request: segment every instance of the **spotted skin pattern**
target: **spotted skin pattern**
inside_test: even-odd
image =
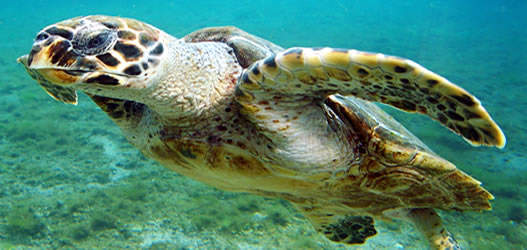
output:
[[[122,18],[111,18],[104,16],[86,16],[67,20],[44,28],[37,36],[30,54],[19,58],[18,62],[23,64],[28,72],[44,89],[53,99],[70,104],[77,104],[77,95],[75,89],[66,86],[78,83],[87,83],[105,86],[125,86],[130,84],[120,74],[126,74],[140,78],[139,82],[148,80],[148,75],[156,74],[155,67],[159,64],[160,58],[164,51],[163,41],[160,41],[160,31],[146,24],[132,19]],[[129,112],[131,106],[140,106],[137,102],[122,100],[114,98],[107,98],[94,94],[88,95],[115,121],[122,125],[129,123],[128,121],[134,114]],[[53,70],[36,72],[35,68],[28,68],[31,63],[36,64],[42,63],[42,68],[63,68],[66,70]],[[107,44],[98,44],[109,36],[115,37]],[[94,72],[87,77],[82,75],[87,72]],[[95,32],[88,27],[95,27]],[[49,83],[52,81],[61,85]],[[116,106],[123,107],[116,110]],[[75,70],[67,70],[72,67]],[[48,63],[47,58],[51,58]]]
[[[441,219],[437,213],[432,209],[422,209],[414,209],[410,210],[408,216],[422,234],[424,234],[429,241],[429,244],[437,249],[442,250],[461,250],[462,248],[450,232],[447,231],[443,225]]]
[[[378,233],[374,226],[374,221],[372,217],[366,216],[359,216],[351,214],[342,215],[330,213],[325,209],[320,207],[307,206],[297,205],[296,206],[298,210],[302,211],[305,216],[310,219],[312,224],[317,231],[325,236],[332,241],[347,244],[362,244],[366,241],[368,237],[372,237]]]
[[[149,25],[132,19],[103,16],[89,16],[70,19],[47,27],[38,33],[30,53],[18,59],[30,74],[54,99],[67,103],[77,103],[76,91],[83,91],[119,126],[128,140],[148,157],[177,172],[221,189],[284,199],[290,202],[311,221],[316,230],[332,241],[348,244],[361,244],[377,233],[373,218],[389,219],[395,217],[392,212],[412,221],[428,240],[434,249],[460,249],[456,241],[442,225],[440,218],[432,208],[448,210],[488,210],[493,196],[474,179],[434,153],[400,124],[370,101],[382,102],[406,111],[424,113],[461,135],[474,145],[505,146],[505,137],[477,99],[464,90],[411,61],[399,58],[348,50],[321,48],[293,48],[285,51],[278,46],[233,27],[206,28],[177,39]]]
[[[320,49],[302,48],[292,48],[259,61],[246,70],[240,79],[238,95],[238,101],[250,105],[252,101],[250,97],[264,94],[273,93],[285,96],[300,95],[322,98],[332,94],[352,95],[366,100],[384,103],[408,112],[417,112],[427,115],[461,136],[474,146],[482,145],[495,146],[502,148],[505,144],[505,136],[501,130],[476,98],[465,90],[442,77],[409,60],[380,54],[374,54],[351,50],[324,48]]]
[[[350,244],[361,244],[365,242],[367,238],[376,235],[377,232],[373,224],[373,219],[368,216],[348,216],[335,223],[324,225],[323,229],[323,234],[331,240],[336,242],[340,242]]]
[[[146,109],[145,105],[134,101],[111,98],[107,97],[88,94],[89,97],[110,117],[121,127],[130,127],[135,126],[139,123],[142,116]]]
[[[41,65],[41,67],[70,68],[76,69],[53,72],[51,78],[65,85],[82,82],[113,86],[124,85],[118,74],[126,74],[144,78],[148,81],[148,74],[153,75],[155,71],[150,70],[159,64],[160,58],[164,51],[164,45],[160,38],[160,31],[146,24],[132,19],[120,18],[116,19],[103,16],[89,16],[68,20],[46,27],[38,34],[33,47],[27,59],[27,65]],[[92,74],[85,78],[81,77],[82,73],[87,71],[100,72],[96,74]],[[114,74],[104,74],[105,71]],[[50,58],[49,63],[45,58]]]

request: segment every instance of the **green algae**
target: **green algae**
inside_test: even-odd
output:
[[[129,200],[134,201],[144,201],[147,197],[149,191],[149,187],[143,183],[139,182],[128,185],[120,186],[120,187],[113,189],[112,188],[113,195],[122,197]]]
[[[498,234],[504,236],[506,240],[512,243],[520,246],[524,246],[527,245],[527,235],[525,235],[523,229],[516,225],[506,224],[501,224],[492,229]]]
[[[12,243],[1,240],[0,241],[0,249],[8,250],[15,249],[16,249],[16,245],[12,244]]]
[[[117,224],[117,219],[114,215],[107,213],[100,213],[92,216],[90,223],[90,226],[93,231],[97,231],[109,229],[114,229],[118,227]]]
[[[6,228],[8,234],[14,237],[26,238],[33,237],[37,237],[43,233],[45,229],[45,226],[37,215],[28,207],[19,207],[11,210],[7,217],[7,221]]]
[[[70,228],[68,233],[71,238],[76,241],[79,241],[87,239],[91,234],[91,231],[88,225],[82,224],[78,224],[80,225],[75,225]]]
[[[527,210],[524,206],[517,204],[518,205],[513,205],[510,207],[509,208],[507,213],[508,215],[508,219],[517,223],[521,223],[525,221],[527,218]]]

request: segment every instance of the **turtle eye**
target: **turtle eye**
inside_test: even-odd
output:
[[[100,30],[96,32],[79,32],[73,40],[73,48],[82,54],[89,55],[95,55],[100,54],[106,52],[117,38],[115,32],[111,30]]]
[[[36,42],[41,41],[42,41],[48,38],[50,36],[46,33],[39,33],[35,39]]]
[[[93,37],[91,37],[87,43],[87,48],[90,49],[95,49],[101,47],[109,40],[110,40],[110,36],[109,32],[102,32]]]

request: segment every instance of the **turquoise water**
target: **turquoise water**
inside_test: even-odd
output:
[[[0,248],[16,247],[21,248],[147,248],[158,249],[193,248],[264,249],[333,248],[368,249],[427,248],[419,234],[407,223],[379,223],[379,234],[362,246],[350,247],[332,243],[316,233],[306,220],[286,202],[249,195],[224,192],[196,182],[172,172],[145,158],[125,141],[117,127],[85,96],[81,96],[78,106],[65,105],[50,99],[16,62],[16,57],[29,53],[35,34],[44,26],[79,15],[102,14],[130,17],[147,22],[177,37],[207,26],[234,25],[284,47],[299,46],[324,46],[350,48],[396,55],[414,60],[465,88],[478,97],[506,134],[508,143],[505,149],[474,148],[427,118],[388,109],[388,111],[438,153],[480,181],[496,198],[492,203],[495,210],[479,213],[443,212],[445,223],[461,244],[470,249],[527,249],[527,130],[527,32],[527,1],[344,1],[144,1],[132,3],[125,1],[85,1],[51,1],[5,2],[0,10],[0,166]]]

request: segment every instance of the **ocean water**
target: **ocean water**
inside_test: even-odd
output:
[[[83,94],[77,106],[65,105],[51,99],[25,72],[15,59],[29,52],[36,32],[47,25],[76,16],[100,14],[130,17],[149,23],[177,37],[207,26],[234,25],[286,48],[294,46],[328,46],[378,52],[409,58],[444,76],[476,95],[506,134],[508,143],[504,149],[473,147],[426,117],[408,114],[388,108],[389,112],[437,153],[477,179],[495,196],[492,211],[463,213],[449,211],[441,213],[447,227],[467,249],[527,249],[527,16],[527,0],[482,1],[434,0],[384,1],[330,0],[284,1],[271,0],[235,1],[76,1],[5,1],[0,12],[0,248],[37,249],[69,248],[224,249],[427,249],[425,242],[412,226],[405,222],[377,223],[379,234],[360,246],[347,246],[333,243],[316,233],[307,220],[284,201],[218,190],[174,173],[145,158],[123,138],[117,126]]]

